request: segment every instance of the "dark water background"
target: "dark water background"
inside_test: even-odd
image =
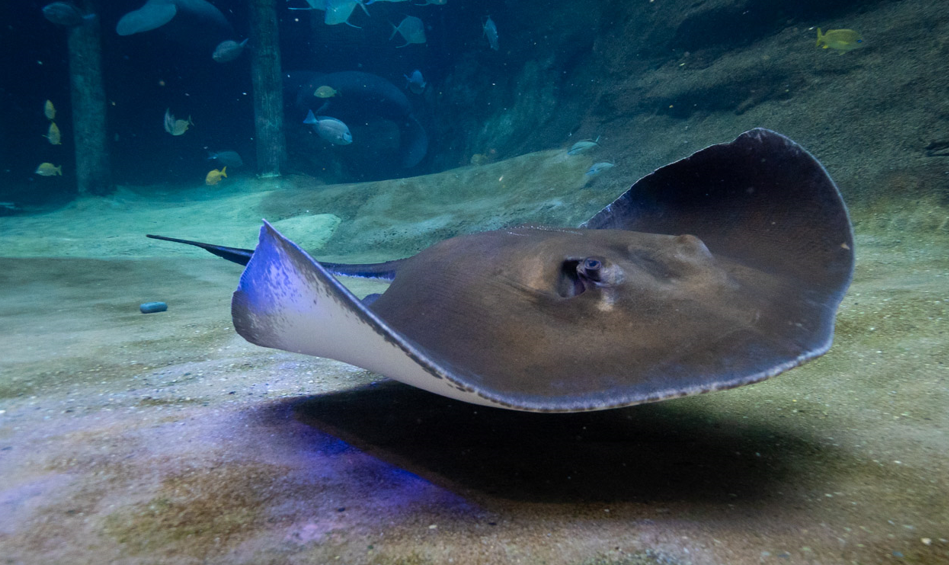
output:
[[[937,185],[942,171],[927,170],[937,160],[925,159],[919,165],[901,165],[925,156],[926,147],[949,140],[949,114],[939,108],[944,98],[947,44],[940,30],[944,1],[915,3],[875,0],[775,2],[768,0],[675,0],[633,3],[618,0],[576,1],[450,0],[443,6],[380,2],[369,5],[370,18],[357,7],[349,20],[363,29],[324,25],[321,11],[290,11],[288,6],[305,7],[305,0],[277,3],[283,70],[333,71],[356,70],[381,76],[405,92],[429,138],[428,155],[412,169],[400,168],[396,152],[365,142],[367,136],[387,136],[393,129],[354,129],[355,144],[343,148],[327,146],[301,123],[305,115],[288,107],[285,118],[289,160],[283,172],[308,174],[326,183],[354,182],[427,174],[465,165],[482,156],[499,160],[604,134],[617,168],[611,173],[631,180],[701,144],[728,140],[749,127],[770,127],[801,141],[830,168],[847,196],[854,186],[885,185],[895,168],[911,167],[922,176],[919,186]],[[223,65],[209,56],[220,39],[195,28],[172,34],[165,28],[121,38],[114,31],[120,16],[143,5],[141,0],[99,1],[114,181],[120,185],[199,185],[215,163],[207,161],[207,150],[237,150],[245,159],[244,175],[256,172],[249,54]],[[28,206],[62,203],[76,196],[65,30],[47,22],[40,11],[46,1],[31,0],[0,5],[2,59],[0,65],[0,199]],[[858,27],[868,39],[866,47],[843,56],[813,46],[816,27]],[[409,14],[423,19],[428,43],[400,48],[401,37],[390,40],[392,26]],[[214,0],[241,40],[250,34],[244,4],[237,0]],[[42,112],[45,99],[55,102],[64,145],[52,147],[42,136],[49,125]],[[196,125],[184,135],[172,138],[161,127],[166,107],[182,120],[191,115]],[[404,76],[416,68],[422,71],[429,86],[423,95],[408,93]],[[489,14],[499,28],[501,50],[490,50],[481,25]],[[32,172],[44,161],[63,165],[63,178],[40,179]],[[666,144],[647,161],[636,157],[646,144]]]
[[[109,109],[108,128],[116,183],[138,185],[186,182],[202,177],[209,168],[205,149],[239,151],[249,170],[254,170],[253,106],[249,53],[226,65],[212,61],[211,54],[220,37],[205,37],[202,29],[188,29],[173,36],[162,29],[124,37],[115,34],[115,24],[122,15],[141,6],[140,0],[101,2],[104,71]],[[421,68],[430,89],[444,80],[459,52],[476,49],[490,52],[480,31],[483,16],[501,11],[501,0],[440,6],[418,6],[413,3],[374,3],[368,18],[358,6],[349,20],[363,29],[324,25],[321,11],[290,11],[288,6],[307,6],[303,0],[291,3],[278,2],[283,70],[331,71],[356,70],[376,74],[405,90],[405,75]],[[5,4],[3,43],[2,118],[0,200],[35,201],[41,196],[30,191],[36,166],[44,160],[63,165],[64,180],[69,181],[75,168],[70,121],[68,59],[65,30],[46,21],[41,12],[45,0]],[[427,44],[396,48],[402,42],[400,35],[390,41],[391,22],[397,24],[407,15],[419,16],[426,23]],[[389,162],[380,163],[376,169],[352,171],[352,180],[426,173],[433,169],[431,157],[410,171],[400,171]],[[245,7],[238,0],[218,0],[214,2],[232,24],[238,41],[249,36]],[[424,98],[406,91],[420,120],[430,132],[430,153],[446,143],[434,136],[433,121],[451,117],[435,114]],[[50,146],[44,137],[48,124],[42,112],[45,99],[53,100],[63,138],[63,146]],[[162,117],[167,107],[181,120],[191,115],[196,125],[184,135],[174,139],[162,130]],[[306,131],[299,116],[287,112],[287,128]],[[292,143],[290,169],[307,168],[305,163],[294,162]],[[71,182],[57,183],[67,197]],[[54,196],[45,190],[44,198]]]

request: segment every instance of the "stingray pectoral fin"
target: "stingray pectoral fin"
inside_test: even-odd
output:
[[[139,9],[125,14],[119,21],[116,28],[117,35],[126,36],[152,30],[164,25],[173,19],[177,12],[177,8],[174,3],[157,0],[151,0]]]
[[[476,404],[496,405],[463,385],[425,351],[386,324],[311,257],[265,222],[261,229],[259,242],[232,298],[232,318],[236,331],[250,343],[292,352],[331,358],[377,372],[404,383],[438,394]]]
[[[692,234],[704,242],[713,254],[731,257],[748,266],[796,281],[799,288],[807,288],[827,304],[826,324],[832,329],[834,312],[850,283],[854,267],[853,233],[847,210],[839,190],[820,162],[799,145],[781,134],[762,128],[742,132],[733,142],[713,145],[655,171],[639,180],[626,192],[581,226],[593,229],[619,229],[658,234]]]

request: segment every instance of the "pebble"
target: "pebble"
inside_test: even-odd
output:
[[[140,305],[140,309],[141,313],[146,314],[161,312],[167,311],[167,304],[163,302],[147,302]]]

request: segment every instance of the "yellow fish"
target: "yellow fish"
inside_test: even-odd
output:
[[[222,177],[227,179],[226,170],[226,165],[223,169],[219,170],[216,169],[211,171],[207,174],[205,179],[206,185],[212,186],[217,184],[221,181]]]
[[[46,100],[44,107],[44,113],[47,118],[51,121],[55,119],[56,110],[51,100]]]
[[[188,129],[189,125],[194,125],[190,115],[188,120],[176,120],[173,114],[171,114],[170,109],[167,109],[164,119],[164,129],[173,136],[179,136],[185,133]]]
[[[339,94],[341,96],[340,92],[327,85],[325,85],[318,88],[314,91],[314,96],[321,98],[330,98],[335,96]]]
[[[37,167],[35,174],[43,176],[55,176],[57,175],[62,176],[61,166],[55,166],[48,162],[44,162]]]
[[[863,38],[858,32],[848,29],[838,29],[828,30],[825,34],[818,27],[816,46],[825,49],[831,48],[837,51],[841,54],[859,48],[863,46]]]
[[[185,133],[188,129],[190,125],[194,125],[190,115],[187,120],[176,120],[173,127],[172,135],[179,136]]]
[[[61,133],[58,127],[55,122],[51,122],[48,130],[48,134],[45,136],[48,140],[50,144],[55,145],[61,145]]]

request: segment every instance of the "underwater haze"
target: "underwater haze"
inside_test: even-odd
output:
[[[9,563],[685,564],[949,564],[949,3],[944,0],[590,0],[582,2],[528,0],[28,0],[2,3],[0,141],[0,562]]]

